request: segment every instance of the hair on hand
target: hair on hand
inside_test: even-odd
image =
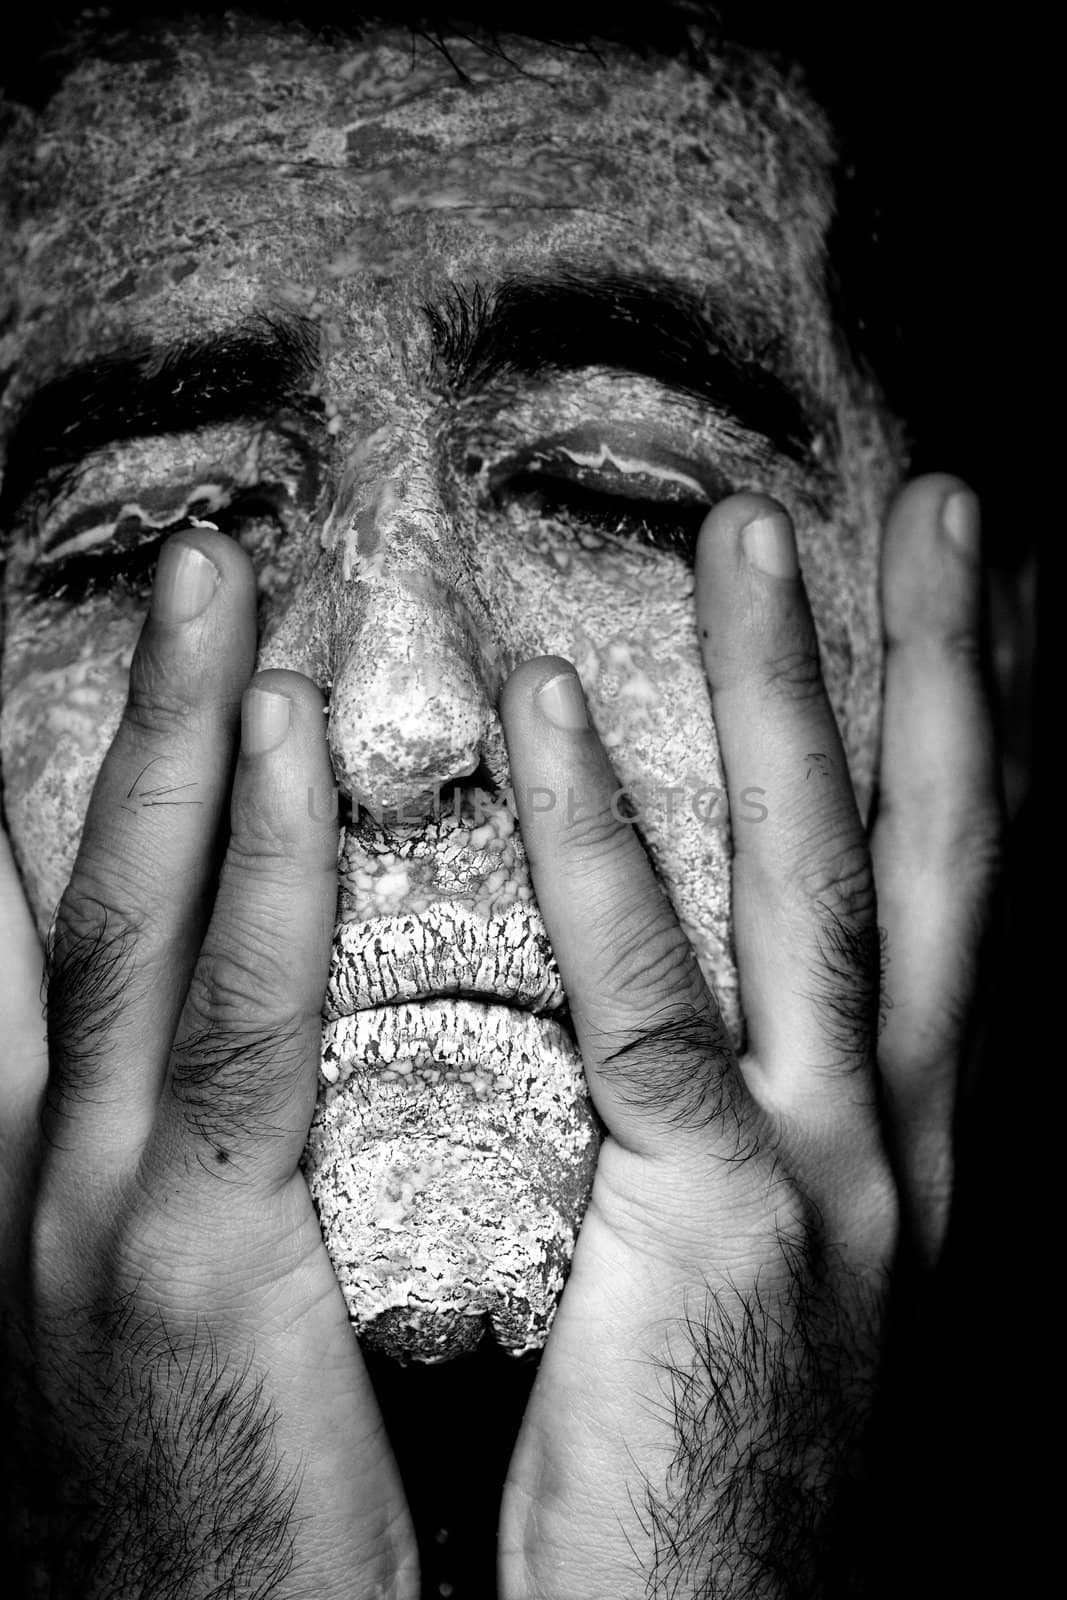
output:
[[[684,1003],[664,1006],[643,1029],[625,1037],[603,1036],[601,1041],[613,1045],[600,1064],[600,1071],[623,1102],[639,1114],[667,1127],[730,1127],[736,1135],[736,1157],[740,1159],[752,1154],[739,1113],[736,1094],[731,1093],[734,1071],[732,1046],[720,1014]]]
[[[645,1478],[642,1503],[632,1502],[647,1542],[643,1555],[649,1600],[755,1600],[759,1596],[816,1600],[851,1593],[862,1521],[845,1530],[840,1524],[840,1507],[853,1491],[875,1393],[874,1362],[854,1363],[855,1349],[873,1343],[881,1290],[852,1277],[844,1296],[806,1240],[782,1238],[781,1281],[706,1288],[694,1296],[657,1366],[661,1410],[676,1445],[661,1483]],[[836,1261],[835,1275],[850,1270]]]
[[[211,1331],[198,1322],[178,1335],[155,1309],[141,1310],[133,1290],[116,1309],[71,1308],[50,1321],[47,1364],[39,1359],[29,1417],[34,1430],[23,1454],[22,1501],[30,1500],[37,1547],[25,1552],[23,1566],[47,1577],[49,1600],[259,1600],[270,1600],[295,1567],[293,1525],[300,1472],[283,1461],[275,1447],[276,1420],[250,1351],[242,1365],[224,1358]]]
[[[212,1156],[206,1160],[198,1153],[201,1162],[220,1174],[227,1170],[235,1150],[284,1130],[284,1109],[291,1099],[294,1076],[299,1073],[305,1050],[299,1019],[268,1030],[252,1026],[206,1029],[182,1038],[172,1052],[170,1087],[191,1129],[211,1147]]]
[[[881,1026],[881,1014],[887,1003],[884,996],[884,970],[887,942],[885,930],[865,921],[851,921],[823,906],[817,954],[809,997],[817,1009],[822,1032],[833,1054],[825,1070],[861,1072],[870,1060]]]
[[[45,1132],[51,1140],[57,1137],[56,1122],[67,1114],[66,1101],[91,1101],[108,1078],[108,1042],[130,985],[132,946],[138,929],[133,921],[85,896],[75,905],[68,891],[47,934],[42,992],[47,995],[47,1030],[50,1068],[46,1098]]]

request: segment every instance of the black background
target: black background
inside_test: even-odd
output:
[[[991,564],[1007,581],[1019,575],[1055,517],[1056,442],[1045,425],[1059,373],[1051,338],[1056,321],[1046,265],[1054,259],[1054,103],[1042,65],[1053,46],[1027,9],[987,10],[908,5],[783,8],[790,28],[807,54],[815,41],[884,203],[879,224],[882,291],[898,325],[889,354],[894,402],[912,428],[914,469],[957,471],[982,493]],[[1048,874],[1060,853],[1053,833],[1043,744],[1023,734],[1024,696],[1013,698],[1005,730],[1020,758],[1032,748],[1033,790],[1012,827],[999,939],[991,945],[985,990],[991,1031],[963,1084],[959,1122],[959,1189],[933,1317],[911,1362],[897,1374],[876,1497],[881,1512],[867,1536],[867,1593],[876,1596],[1028,1595],[1038,1591],[1037,1551],[1046,1542],[1040,1488],[1045,1456],[1037,1454],[1055,1382],[1056,1277],[1051,1247],[1037,1248],[1039,1175],[1055,1162],[1057,1124],[1044,1103],[1063,1051],[1048,1039],[1049,986],[1040,962],[1059,917]],[[400,1369],[371,1361],[423,1538],[426,1595],[487,1600],[494,1594],[493,1553],[497,1496],[533,1370],[484,1348],[476,1358],[441,1369]]]

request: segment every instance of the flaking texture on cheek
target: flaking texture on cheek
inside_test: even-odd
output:
[[[0,714],[0,764],[3,770],[5,815],[14,853],[39,930],[43,938],[72,872],[92,791],[101,763],[119,725],[126,699],[129,671],[137,630],[112,627],[78,642],[68,620],[66,648],[74,653],[68,660],[62,642],[53,639],[50,651],[20,651],[18,639],[9,637],[3,675]],[[52,654],[57,664],[47,665],[46,654]]]

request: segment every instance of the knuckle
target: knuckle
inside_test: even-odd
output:
[[[964,619],[953,617],[943,626],[938,642],[939,647],[951,668],[964,671],[970,676],[980,679],[984,674],[985,663],[983,646],[976,625]]]
[[[932,841],[930,849],[944,878],[951,903],[975,906],[979,917],[983,914],[1004,869],[1005,841],[999,813],[992,806],[957,821],[946,839]]]
[[[860,835],[845,838],[832,837],[818,843],[794,868],[794,882],[803,900],[817,905],[836,919],[858,924],[874,924],[876,911],[876,891],[870,854],[866,839]]]
[[[207,951],[191,982],[186,1003],[186,1011],[201,1029],[225,1032],[265,1029],[275,1025],[283,1032],[293,1016],[293,1009],[279,1003],[279,997],[286,994],[292,977],[285,963],[251,929],[235,930],[232,926],[227,929],[225,949],[217,948]]]
[[[244,879],[290,879],[299,846],[299,839],[277,807],[259,803],[249,804],[246,799],[241,805],[238,819],[227,850],[226,870],[240,875]]]
[[[562,841],[566,850],[580,861],[583,867],[594,873],[606,859],[611,859],[618,853],[624,837],[624,823],[600,797],[593,803],[583,806],[582,797],[568,793],[568,813],[564,826]]]
[[[116,807],[87,819],[80,850],[69,882],[55,914],[55,932],[58,940],[69,935],[85,938],[106,921],[112,931],[123,925],[133,937],[140,937],[150,922],[149,910],[172,885],[154,839],[147,836],[147,831],[130,826],[129,818],[137,802],[121,803]]]
[[[768,692],[777,696],[789,704],[802,706],[818,701],[825,693],[819,660],[813,645],[805,643],[788,648],[772,654],[762,661],[760,667],[761,686]]]
[[[130,688],[123,719],[128,733],[153,746],[162,741],[180,738],[200,711],[199,700],[191,686],[184,684],[179,675],[167,675],[157,667],[147,670],[143,667],[131,676]]]
[[[665,919],[661,925],[650,928],[646,908],[610,905],[598,917],[601,948],[610,953],[603,970],[603,989],[605,993],[626,997],[627,1008],[642,1011],[666,994],[676,993],[692,986],[695,964],[691,949],[680,926]]]
[[[60,901],[49,937],[48,950],[51,972],[76,956],[86,961],[94,951],[98,960],[103,959],[103,951],[124,941],[129,943],[140,934],[143,920],[133,908],[117,905],[113,882],[98,880],[97,875],[80,862],[79,867],[66,888]]]

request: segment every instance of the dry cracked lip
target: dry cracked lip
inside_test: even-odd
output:
[[[462,999],[513,1007],[539,1015],[553,1014],[553,1021],[569,1022],[565,994],[542,919],[527,903],[511,904],[499,913],[487,916],[460,900],[441,901],[418,912],[340,923],[335,930],[323,1016],[327,1024],[371,1009],[427,1000]]]

